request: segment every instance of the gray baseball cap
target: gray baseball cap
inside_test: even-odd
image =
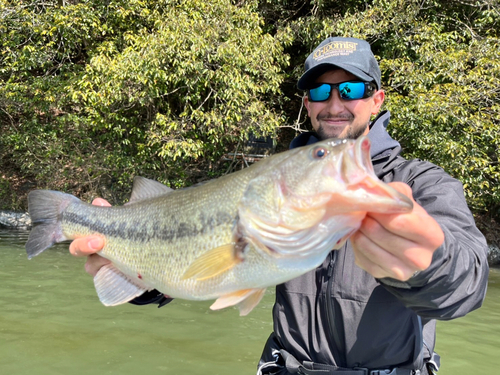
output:
[[[373,82],[377,85],[377,89],[381,89],[381,73],[378,63],[371,50],[369,43],[363,40],[355,38],[335,37],[330,37],[323,41],[307,58],[305,64],[305,71],[298,82],[298,88],[302,90],[306,90],[311,87],[319,76],[332,69],[339,68],[351,73],[363,81],[369,82]]]

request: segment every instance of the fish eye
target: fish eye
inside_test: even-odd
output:
[[[313,149],[312,154],[313,158],[318,159],[320,159],[324,157],[328,154],[328,152],[325,148],[321,147],[316,147],[318,148]]]

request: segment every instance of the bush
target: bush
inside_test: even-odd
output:
[[[288,64],[281,47],[282,40],[262,32],[262,20],[255,11],[253,2],[238,7],[226,0],[205,2],[201,0],[152,1],[92,1],[60,7],[44,5],[42,10],[34,3],[32,7],[12,6],[6,16],[6,35],[0,38],[2,50],[0,100],[2,131],[1,147],[13,153],[11,159],[23,173],[34,176],[40,186],[69,190],[79,194],[96,192],[99,186],[106,185],[116,191],[124,187],[128,190],[132,176],[141,175],[157,178],[170,185],[183,186],[193,182],[188,171],[196,171],[201,163],[205,169],[228,150],[228,146],[246,139],[251,132],[257,135],[272,134],[284,119],[273,108],[273,101],[281,92],[282,66]]]
[[[297,62],[289,72],[289,81],[296,81],[303,70],[303,62],[312,49],[328,36],[350,36],[368,40],[379,60],[382,72],[382,84],[387,93],[385,108],[391,110],[390,133],[402,143],[404,156],[425,159],[443,167],[446,171],[463,182],[467,199],[472,209],[477,212],[487,211],[500,219],[500,171],[499,166],[500,124],[500,45],[498,21],[500,14],[498,1],[490,2],[377,0],[367,7],[360,7],[357,1],[348,2],[350,8],[337,11],[339,6],[335,1],[313,1],[309,13],[301,9],[301,16],[286,22],[281,25],[294,32],[293,47],[300,51],[300,57],[292,56],[291,60]],[[284,94],[293,97],[291,91]]]
[[[16,2],[0,0],[0,132],[0,166],[37,181],[39,186],[62,189],[81,195],[116,193],[116,200],[122,201],[133,175],[152,177],[175,187],[184,186],[203,178],[216,176],[223,170],[216,167],[221,155],[245,140],[249,133],[278,135],[283,150],[286,142],[306,120],[296,82],[303,70],[304,60],[316,45],[330,35],[353,36],[368,40],[380,62],[383,86],[387,92],[385,107],[393,113],[389,132],[402,143],[405,156],[426,159],[439,165],[463,182],[469,203],[475,212],[488,212],[500,219],[499,155],[500,131],[500,73],[499,0],[466,1],[462,0],[398,0],[348,1],[314,0],[310,2],[274,0],[239,2],[224,0],[191,0],[71,1],[61,8],[55,1]]]

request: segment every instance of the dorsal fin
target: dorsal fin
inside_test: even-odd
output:
[[[139,201],[156,197],[167,194],[173,190],[165,185],[153,180],[138,176],[134,177],[133,187],[130,199],[128,204]]]

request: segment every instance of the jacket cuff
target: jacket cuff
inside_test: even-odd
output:
[[[171,302],[173,298],[166,297],[164,294],[156,290],[152,290],[146,292],[140,296],[128,302],[135,305],[158,304],[158,307],[162,307]]]

